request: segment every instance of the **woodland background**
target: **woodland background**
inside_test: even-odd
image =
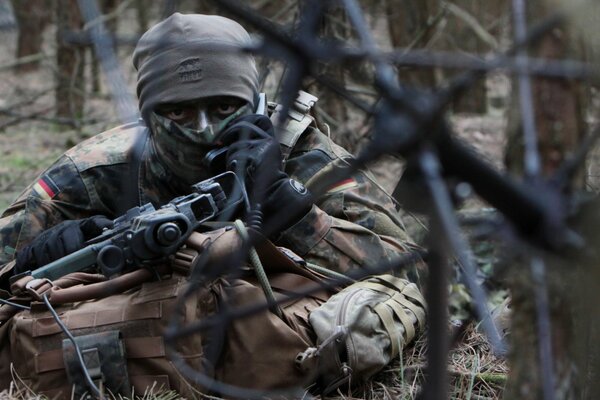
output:
[[[77,0],[0,0],[0,209],[4,210],[36,176],[65,150],[88,137],[124,122],[119,104],[110,94],[109,83],[94,50]],[[430,57],[415,57],[397,68],[401,82],[427,89],[442,88],[471,61],[488,60],[514,43],[513,8],[517,0],[360,0],[378,44],[383,50],[400,49],[411,55],[424,50]],[[449,289],[452,324],[463,328],[450,355],[451,398],[470,399],[509,398],[544,398],[537,344],[529,278],[517,279],[511,274],[519,261],[500,257],[501,249],[494,241],[475,241],[471,243],[479,269],[478,280],[490,291],[490,303],[503,327],[509,319],[507,301],[509,291],[521,304],[519,340],[511,340],[512,352],[506,357],[496,357],[470,318],[469,295],[455,273],[455,281]],[[497,168],[519,178],[522,172],[521,123],[515,77],[505,70],[495,70],[472,86],[466,94],[454,102],[447,115],[455,132]],[[532,91],[544,174],[551,174],[597,122],[597,77],[591,76],[587,80],[534,78]],[[585,327],[586,335],[574,335],[572,326],[582,322],[570,317],[571,300],[561,285],[551,287],[557,294],[551,303],[555,352],[555,398],[598,398],[598,376],[597,359],[600,353],[587,345],[597,336],[595,328]],[[130,55],[140,34],[156,22],[175,11],[228,15],[219,8],[218,1],[186,0],[177,1],[99,0],[104,26],[111,32],[123,81],[122,91],[135,103],[135,75]],[[546,60],[566,60],[589,63],[591,70],[595,66],[600,15],[595,7],[582,1],[568,3],[572,8],[568,22],[549,32],[528,50],[530,56]],[[303,88],[321,98],[316,107],[317,116],[331,127],[332,138],[355,154],[364,146],[372,132],[371,117],[312,79],[306,79]],[[339,394],[345,398],[414,398],[422,382],[426,345],[423,339],[405,351],[402,358],[370,384],[354,392]],[[350,68],[322,64],[322,73],[334,78],[346,91],[373,105],[379,97],[373,86],[373,67],[367,63],[358,63]],[[304,3],[300,0],[250,0],[245,2],[265,17],[292,30]],[[322,35],[352,44],[358,42],[342,7],[332,9],[322,23]],[[389,155],[370,166],[384,187],[391,193],[402,176],[403,160]],[[284,64],[277,60],[258,59],[268,100],[278,100]],[[600,189],[598,151],[595,147],[576,178],[575,186],[593,193]],[[558,1],[526,1],[528,24],[541,20],[566,5]],[[405,223],[417,241],[422,243],[428,221],[421,215],[405,211]],[[458,208],[461,216],[480,216],[491,211],[486,203],[471,195]],[[26,388],[11,393],[15,397],[28,395]]]

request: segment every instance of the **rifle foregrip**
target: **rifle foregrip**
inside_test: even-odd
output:
[[[77,272],[89,267],[96,263],[98,251],[102,248],[101,244],[93,244],[85,247],[77,251],[43,266],[31,272],[31,276],[34,278],[46,278],[50,280],[55,280],[68,274],[73,272]]]

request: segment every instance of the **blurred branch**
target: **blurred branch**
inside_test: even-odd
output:
[[[18,58],[12,62],[0,65],[0,71],[8,70],[21,65],[26,64],[37,61],[40,61],[47,58],[46,54],[42,52],[34,54]]]
[[[134,0],[122,0],[113,11],[109,13],[100,15],[100,16],[92,20],[86,22],[83,27],[83,30],[87,30],[92,28],[100,24],[110,21],[119,17],[124,13],[125,9],[129,7]]]
[[[520,64],[515,57],[509,56],[487,59],[485,55],[473,54],[466,55],[445,51],[436,51],[416,49],[397,49],[387,53],[382,53],[382,57],[386,58],[398,66],[416,66],[436,68],[461,69],[484,72],[493,71],[504,71],[512,73],[526,73],[532,75],[553,78],[558,78],[588,80],[600,83],[600,75],[596,66],[592,64],[573,60],[560,60],[536,58],[529,58],[527,65]]]
[[[442,7],[450,13],[456,17],[460,19],[468,25],[476,35],[480,39],[487,44],[494,50],[498,49],[499,45],[495,37],[488,32],[479,22],[474,16],[462,8],[453,3],[442,1]]]
[[[0,114],[7,115],[15,118],[0,125],[0,130],[2,130],[9,126],[16,125],[16,124],[30,120],[35,120],[70,126],[70,127],[77,128],[85,124],[89,124],[99,122],[95,119],[81,119],[62,117],[49,117],[43,114],[51,113],[53,106],[48,108],[27,114],[23,114],[7,109],[0,109]]]

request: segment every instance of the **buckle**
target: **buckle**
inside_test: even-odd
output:
[[[293,105],[296,110],[301,113],[304,114],[308,113],[314,105],[319,99],[315,96],[299,89],[298,95]]]
[[[25,284],[25,291],[30,294],[33,299],[38,301],[42,301],[43,295],[50,290],[54,286],[53,282],[46,278],[35,278]]]

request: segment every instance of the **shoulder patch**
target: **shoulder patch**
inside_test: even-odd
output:
[[[44,175],[32,186],[32,194],[41,199],[45,200],[49,200],[54,198],[61,190],[50,176]]]
[[[353,188],[358,186],[358,182],[353,178],[349,178],[338,182],[329,187],[327,191],[326,190],[326,194],[331,194],[343,191],[348,189]]]

